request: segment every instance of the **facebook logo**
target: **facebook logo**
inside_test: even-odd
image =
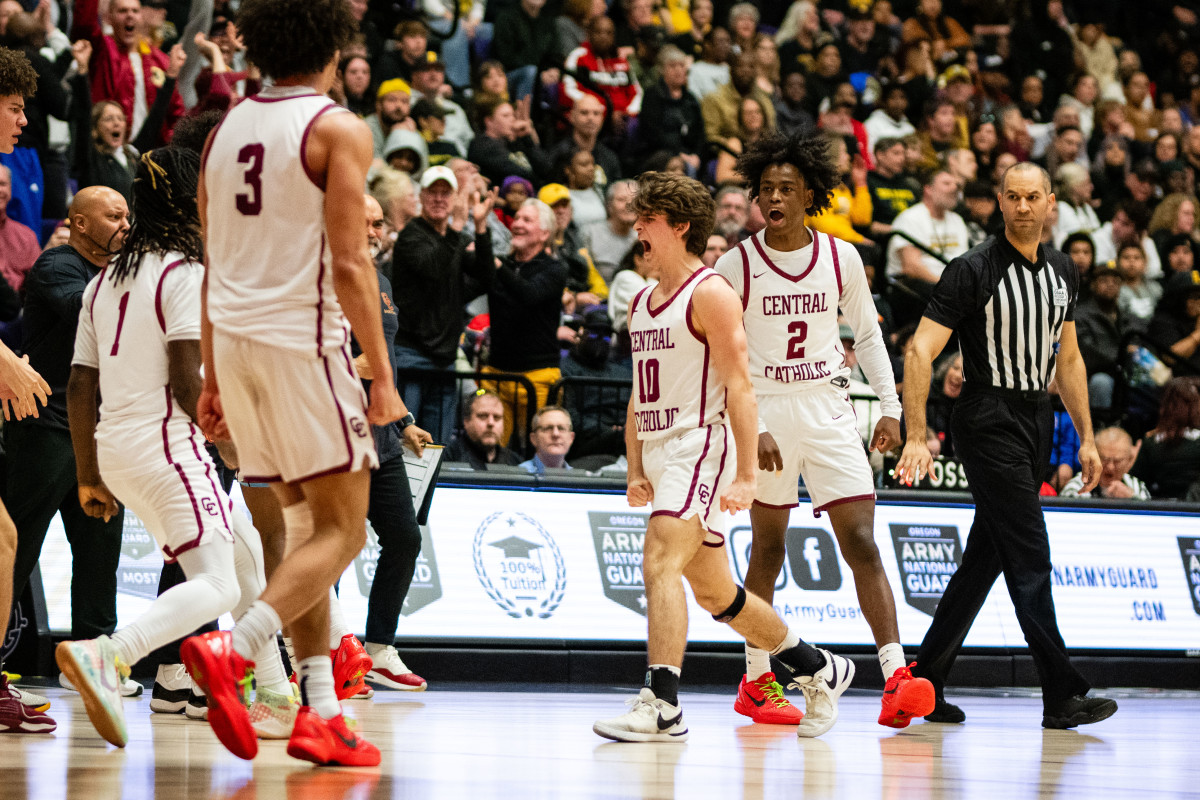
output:
[[[786,547],[789,565],[793,581],[803,590],[830,591],[840,589],[842,582],[841,573],[834,542],[831,534],[821,528],[799,528],[793,527],[788,529],[786,536]]]

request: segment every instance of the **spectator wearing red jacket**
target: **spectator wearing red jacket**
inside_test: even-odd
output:
[[[588,40],[569,54],[564,64],[560,101],[564,108],[570,109],[585,92],[603,95],[611,106],[613,123],[619,129],[623,129],[627,118],[637,116],[641,111],[642,92],[628,59],[618,54],[615,45],[615,25],[609,17],[601,15],[593,19],[588,26]]]
[[[108,19],[113,35],[104,35],[99,16],[99,0],[76,0],[72,38],[90,40],[93,50],[90,70],[92,101],[111,100],[121,105],[129,122],[129,140],[136,138],[160,88],[165,84],[169,57],[138,36],[142,12],[140,0],[112,0],[109,7]],[[184,112],[182,100],[172,87],[173,95],[158,138],[160,144],[169,141],[171,129]]]

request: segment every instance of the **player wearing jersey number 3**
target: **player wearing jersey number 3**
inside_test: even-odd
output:
[[[853,572],[860,605],[874,635],[886,685],[878,723],[899,729],[934,709],[935,693],[930,681],[912,678],[901,648],[894,600],[874,538],[874,494],[872,473],[857,429],[856,417],[846,389],[849,375],[839,337],[839,308],[853,329],[859,363],[881,401],[882,415],[871,438],[871,448],[884,452],[900,445],[900,403],[862,260],[851,244],[807,229],[803,218],[829,207],[839,177],[823,137],[771,135],[757,141],[739,158],[738,165],[766,221],[766,228],[720,258],[715,269],[730,282],[744,311],[751,378],[759,404],[758,489],[751,512],[753,543],[745,579],[747,589],[770,603],[783,562],[790,509],[796,506],[798,480],[802,475],[816,513],[827,511],[843,555]],[[747,668],[734,709],[759,722],[800,724],[799,735],[818,735],[827,723],[827,714],[810,714],[802,721],[791,706],[760,701],[776,684],[767,652],[747,645]]]
[[[283,510],[287,550],[259,599],[238,620],[232,632],[217,632],[186,640],[180,652],[193,678],[209,698],[209,721],[221,742],[239,757],[252,758],[257,749],[243,699],[253,653],[274,638],[282,623],[289,628],[299,664],[302,703],[288,747],[289,755],[320,764],[377,766],[381,753],[345,723],[337,700],[329,655],[329,589],[364,545],[370,472],[379,463],[369,427],[397,420],[402,412],[382,331],[379,287],[363,231],[362,189],[374,149],[368,126],[326,97],[335,79],[339,50],[350,43],[357,26],[344,0],[242,0],[236,21],[250,60],[274,81],[271,87],[234,108],[208,139],[199,192],[207,261],[202,339],[206,380],[198,404],[202,429],[214,439],[233,437],[245,481],[270,483]],[[371,370],[370,404],[351,362],[349,335],[352,328]]]
[[[853,662],[804,643],[765,602],[734,583],[725,551],[723,513],[748,509],[755,495],[756,404],[749,376],[740,302],[727,283],[700,262],[715,220],[715,204],[705,188],[695,180],[650,171],[641,177],[634,207],[638,216],[635,228],[646,258],[662,275],[659,284],[641,291],[629,305],[628,324],[635,364],[635,382],[626,423],[629,505],[653,507],[644,542],[643,567],[647,599],[649,668],[646,683],[627,714],[594,723],[596,734],[619,741],[684,741],[688,733],[678,701],[679,676],[687,638],[687,606],[681,578],[686,577],[700,606],[746,638],[775,655],[790,673],[786,681],[803,689],[811,705],[824,708],[830,725],[836,717],[836,700],[854,678]]]

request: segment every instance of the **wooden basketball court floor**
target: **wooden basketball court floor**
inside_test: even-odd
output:
[[[107,745],[90,726],[78,695],[46,687],[59,728],[53,736],[0,735],[0,799],[11,800],[87,799],[358,800],[390,798],[529,800],[533,798],[669,798],[739,800],[782,800],[786,798],[916,800],[927,798],[1153,798],[1200,796],[1200,760],[1197,756],[1196,720],[1200,717],[1200,692],[1106,691],[1122,705],[1115,718],[1075,731],[1044,731],[1040,726],[1040,700],[1031,691],[950,694],[969,715],[965,725],[914,724],[899,732],[876,725],[878,693],[854,690],[842,698],[839,724],[821,739],[797,739],[792,728],[752,724],[732,710],[733,691],[687,692],[682,699],[692,738],[685,744],[610,744],[591,733],[593,720],[622,713],[629,691],[603,687],[592,689],[476,686],[437,688],[422,694],[377,691],[374,700],[343,704],[385,756],[380,769],[317,769],[286,756],[284,742],[263,742],[255,762],[240,761],[221,747],[206,723],[149,713],[148,696],[125,702],[131,742],[123,751]]]

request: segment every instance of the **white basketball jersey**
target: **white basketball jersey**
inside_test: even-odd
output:
[[[761,232],[738,244],[717,261],[716,270],[730,282],[742,300],[751,378],[757,394],[783,394],[803,384],[825,383],[849,374],[839,333],[838,308],[843,287],[842,264],[848,262],[858,264],[845,253],[853,246],[827,235],[812,232],[813,242],[807,247],[788,253],[767,248]]]
[[[208,315],[214,327],[232,336],[248,338],[269,345],[320,355],[326,348],[341,347],[348,341],[349,329],[334,292],[324,218],[325,189],[308,172],[304,163],[306,143],[316,121],[323,113],[346,111],[309,87],[273,87],[233,108],[213,134],[202,165],[207,201]]]
[[[702,268],[691,275],[670,299],[655,307],[650,299],[655,287],[646,287],[634,299],[629,306],[628,325],[634,362],[634,406],[639,440],[663,438],[696,428],[720,423],[725,417],[725,388],[719,381],[711,365],[709,344],[695,333],[690,320],[692,294],[705,279],[718,277],[712,269]]]
[[[111,265],[100,272],[86,287],[77,332],[73,363],[98,369],[101,404],[97,439],[102,438],[106,430],[127,421],[190,419],[170,396],[168,341],[200,339],[202,264],[186,260],[182,254],[171,253],[164,256],[146,255],[136,274],[114,285]]]

